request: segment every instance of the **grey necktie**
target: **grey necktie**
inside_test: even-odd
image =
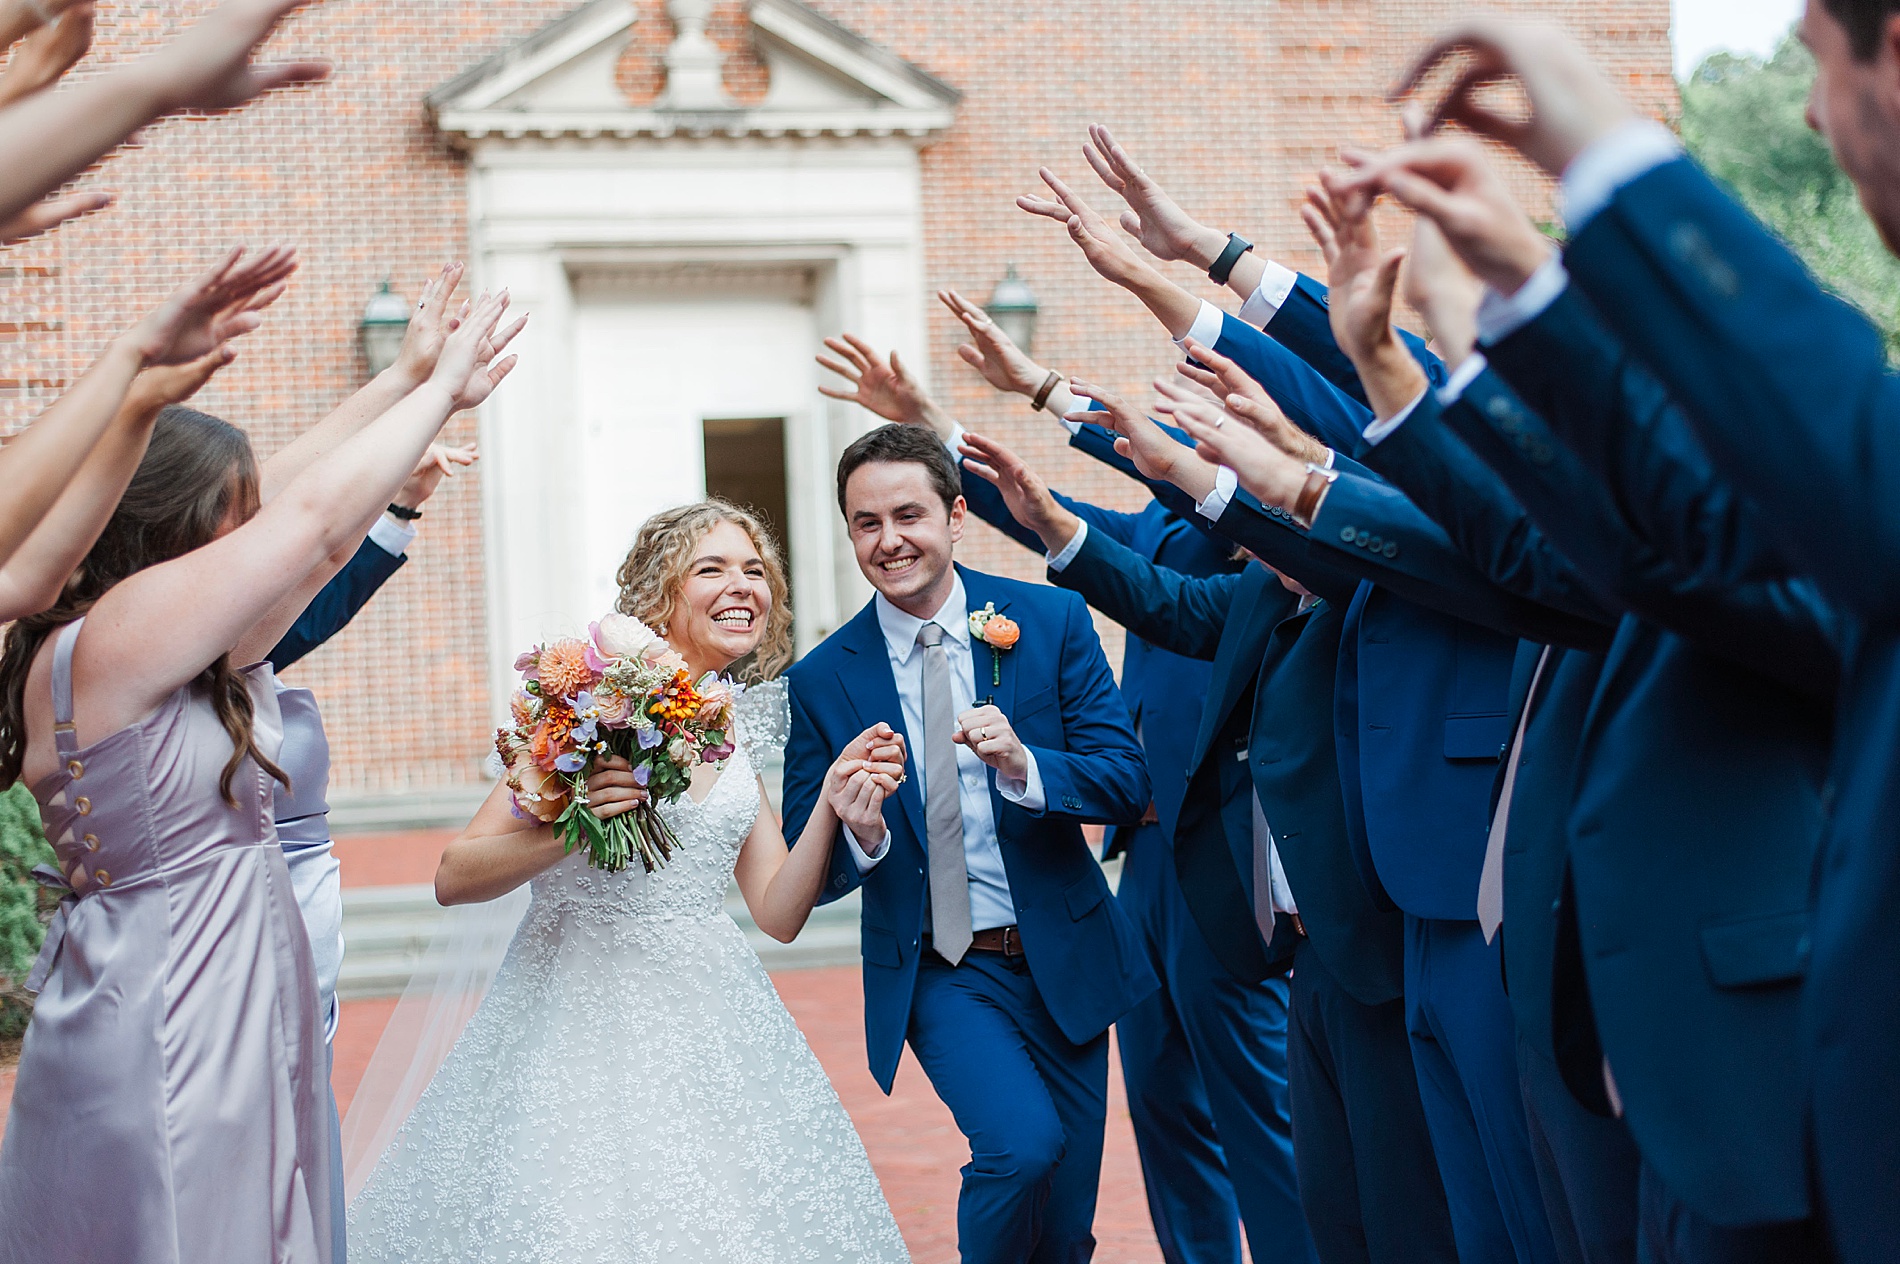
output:
[[[1272,898],[1272,874],[1271,853],[1273,838],[1257,792],[1252,795],[1253,847],[1252,852],[1253,908],[1255,922],[1264,941],[1271,942],[1274,936],[1275,916]]]
[[[917,641],[923,648],[923,765],[925,776],[927,838],[933,950],[953,965],[960,963],[972,940],[970,902],[959,785],[960,779],[952,736],[957,722],[947,653],[943,647],[944,628],[929,621],[919,629]]]
[[[1550,654],[1550,646],[1545,646],[1538,659],[1511,747],[1496,809],[1490,826],[1477,900],[1477,915],[1486,944],[1493,941],[1503,918],[1502,872],[1505,839],[1523,742],[1538,684]]]

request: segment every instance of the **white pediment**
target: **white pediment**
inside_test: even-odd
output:
[[[951,126],[959,93],[944,82],[795,0],[754,0],[747,12],[756,48],[769,76],[766,94],[756,105],[687,109],[668,108],[666,92],[651,106],[630,105],[615,81],[615,70],[637,25],[630,0],[591,0],[429,94],[427,102],[440,131],[459,140],[538,138],[732,137],[903,136],[924,140]],[[667,28],[653,40],[662,47],[674,35],[665,19],[647,19]]]

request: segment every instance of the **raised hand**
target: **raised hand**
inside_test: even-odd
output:
[[[952,742],[970,747],[984,763],[997,770],[999,775],[1016,782],[1026,782],[1028,775],[1029,763],[1027,750],[1016,734],[1007,716],[995,705],[983,705],[962,713],[958,718],[958,731],[952,735]]]
[[[9,48],[22,39],[59,21],[67,11],[81,4],[89,4],[91,0],[0,0],[0,52]]]
[[[329,62],[306,60],[252,64],[252,52],[271,35],[281,21],[306,0],[230,0],[143,62],[142,69],[152,77],[164,111],[185,110],[207,113],[232,110],[265,93],[292,85],[318,81],[330,74]]]
[[[459,468],[470,466],[478,460],[480,454],[473,445],[452,447],[436,443],[431,445],[408,479],[393,498],[392,503],[402,508],[417,509],[431,497],[443,480],[455,477]]]
[[[1377,155],[1348,150],[1343,155],[1351,172],[1331,179],[1330,187],[1381,189],[1437,224],[1449,244],[1472,272],[1503,295],[1515,293],[1551,256],[1554,249],[1510,193],[1478,143],[1468,138],[1436,137],[1407,143]]]
[[[85,55],[92,41],[94,26],[94,6],[87,0],[58,15],[57,19],[28,35],[12,55],[0,80],[0,107],[52,85]]]
[[[1078,380],[1072,380],[1069,387],[1074,394],[1103,404],[1103,409],[1070,414],[1067,420],[1085,424],[1091,422],[1104,424],[1116,433],[1115,450],[1132,461],[1144,478],[1172,483],[1200,501],[1214,486],[1215,471],[1191,449],[1160,429],[1152,419],[1114,393]]]
[[[1106,186],[1122,197],[1130,209],[1119,216],[1120,226],[1157,259],[1188,262],[1201,269],[1209,268],[1226,247],[1226,236],[1191,219],[1159,184],[1142,169],[1103,124],[1089,126],[1090,142],[1084,146],[1084,157]]]
[[[1177,374],[1205,389],[1219,402],[1229,394],[1270,404],[1271,400],[1264,388],[1236,363],[1195,338],[1184,339],[1183,347],[1189,358],[1176,365]]]
[[[236,350],[228,343],[221,343],[198,359],[174,365],[165,365],[146,368],[137,375],[128,391],[124,410],[142,416],[153,416],[166,406],[183,403],[194,395],[219,371],[237,359]]]
[[[233,249],[216,265],[177,290],[127,334],[146,366],[182,364],[200,359],[221,344],[256,329],[261,322],[260,311],[280,297],[297,265],[294,249],[276,246],[244,262],[241,247]]]
[[[1057,501],[1043,480],[1012,451],[996,441],[971,433],[963,435],[961,454],[965,459],[964,467],[997,487],[1014,519],[1036,533],[1051,552],[1061,550],[1079,529],[1080,520]]]
[[[1173,401],[1169,410],[1177,423],[1193,437],[1202,456],[1234,470],[1239,483],[1264,504],[1291,513],[1307,479],[1307,462],[1286,452],[1246,425],[1229,424],[1232,419],[1220,410],[1200,400]]]
[[[449,393],[454,411],[465,410],[482,404],[516,364],[518,357],[511,355],[495,363],[495,358],[526,325],[527,317],[521,317],[497,334],[497,327],[509,304],[506,289],[495,295],[483,294],[472,305],[469,313],[447,338],[430,379]]]
[[[1250,427],[1287,454],[1303,462],[1327,463],[1330,454],[1327,447],[1295,425],[1262,389],[1244,394],[1233,391],[1214,402],[1226,414]],[[1157,411],[1172,412],[1177,404],[1190,401],[1191,397],[1182,392],[1179,383],[1156,383],[1162,399],[1157,406]],[[1190,355],[1198,344],[1190,340]]]
[[[100,210],[111,205],[111,195],[95,192],[83,192],[48,198],[24,209],[0,225],[0,245],[13,245],[45,233],[69,221]]]
[[[1371,200],[1361,188],[1335,193],[1328,189],[1309,189],[1303,215],[1329,264],[1330,322],[1337,342],[1354,363],[1375,413],[1382,419],[1396,414],[1427,387],[1427,378],[1392,328],[1392,313],[1400,265],[1407,252],[1401,248],[1382,252],[1371,219]]]
[[[1464,62],[1454,73],[1451,85],[1429,116],[1428,128],[1434,130],[1446,122],[1455,122],[1517,150],[1552,175],[1560,175],[1582,149],[1637,115],[1632,106],[1620,95],[1574,39],[1554,26],[1494,15],[1469,18],[1441,34],[1410,67],[1391,95],[1395,100],[1417,89],[1433,70],[1450,58],[1463,56]],[[1482,102],[1484,88],[1514,78],[1521,86],[1530,106],[1529,118],[1518,118]]]
[[[1020,349],[983,309],[954,290],[939,290],[936,296],[964,325],[973,340],[956,348],[959,358],[977,370],[994,389],[1033,398],[1048,377],[1048,371]]]
[[[465,272],[465,264],[457,260],[448,264],[425,284],[407,328],[396,360],[390,371],[414,385],[427,381],[433,372],[449,333],[457,323],[454,295]],[[463,304],[463,315],[468,305]]]
[[[819,353],[817,362],[852,385],[849,391],[821,384],[819,392],[830,398],[858,404],[886,420],[900,424],[929,426],[947,438],[951,425],[893,349],[885,359],[863,338],[848,332],[840,337],[826,337],[823,344],[841,359]]]
[[[1024,195],[1017,198],[1017,205],[1027,212],[1063,223],[1091,266],[1104,278],[1131,290],[1145,279],[1144,273],[1151,271],[1099,213],[1060,179],[1051,169],[1039,168],[1039,176],[1055,195],[1055,201],[1036,195]]]
[[[1434,220],[1420,214],[1414,218],[1413,245],[1402,280],[1404,297],[1426,320],[1436,351],[1449,368],[1456,368],[1474,351],[1477,338],[1477,314],[1483,286],[1452,250]]]

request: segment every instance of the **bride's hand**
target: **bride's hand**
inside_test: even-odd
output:
[[[631,810],[649,799],[649,791],[636,781],[632,766],[624,757],[611,756],[597,762],[587,782],[588,805],[596,817],[603,820],[615,817]]]
[[[879,722],[853,739],[827,772],[825,790],[827,801],[838,818],[865,845],[875,845],[887,832],[882,813],[883,802],[904,781],[905,739],[888,725]]]

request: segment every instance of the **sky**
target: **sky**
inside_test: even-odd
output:
[[[1720,49],[1761,55],[1770,54],[1782,36],[1800,18],[1804,0],[1672,0],[1675,67],[1678,77],[1686,77],[1705,56]]]

